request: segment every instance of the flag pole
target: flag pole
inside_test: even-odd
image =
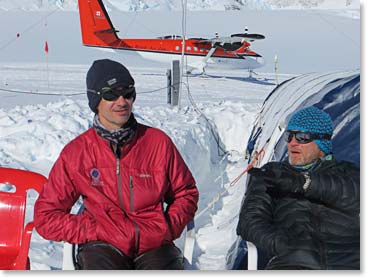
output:
[[[48,54],[49,50],[48,43],[47,26],[47,18],[45,19],[46,35],[45,47],[46,59],[46,68],[47,78],[47,82],[48,92],[50,92],[50,88],[49,73],[48,58]]]

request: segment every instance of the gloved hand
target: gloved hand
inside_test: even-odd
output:
[[[287,193],[304,193],[303,186],[306,180],[303,174],[294,171],[290,171],[280,166],[271,168],[264,167],[260,169],[261,168],[253,168],[249,170],[248,174],[255,176],[260,176],[265,180],[268,191],[269,192],[275,191],[279,191]]]

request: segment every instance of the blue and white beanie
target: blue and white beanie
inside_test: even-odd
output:
[[[325,112],[319,109],[314,106],[310,106],[295,113],[289,120],[287,130],[295,130],[313,133],[328,134],[332,135],[333,131],[333,122],[330,116]],[[331,140],[313,140],[323,152],[327,155],[332,153],[332,144]]]

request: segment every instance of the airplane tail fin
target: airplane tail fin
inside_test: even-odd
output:
[[[81,27],[82,37],[82,41],[84,45],[90,46],[107,47],[111,47],[119,41],[117,34],[118,31],[114,28],[108,14],[102,1],[103,0],[78,0],[80,21]]]

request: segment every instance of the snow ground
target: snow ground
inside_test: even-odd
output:
[[[166,105],[166,85],[165,66],[149,63],[129,54],[122,56],[80,46],[80,34],[71,32],[69,27],[78,22],[73,13],[56,13],[48,18],[49,29],[48,38],[50,45],[49,61],[47,65],[43,47],[45,37],[41,24],[36,28],[22,34],[22,39],[2,48],[0,54],[0,125],[0,165],[37,171],[47,176],[52,165],[64,145],[91,125],[92,114],[87,105],[85,94],[85,74],[94,58],[111,57],[126,63],[136,81],[138,95],[134,110],[140,122],[163,129],[174,141],[196,178],[200,193],[198,215],[214,200],[220,199],[196,220],[196,241],[193,265],[202,270],[225,270],[228,251],[236,236],[235,229],[239,207],[245,191],[243,179],[233,187],[229,187],[230,182],[241,173],[247,164],[244,151],[257,113],[267,95],[276,86],[276,77],[273,71],[272,59],[276,50],[281,50],[281,66],[279,82],[301,73],[334,69],[354,69],[360,67],[360,39],[359,18],[335,15],[328,11],[315,13],[299,11],[290,19],[298,24],[287,24],[286,16],[293,11],[285,11],[277,14],[264,13],[260,15],[261,22],[251,18],[259,28],[259,32],[267,32],[269,40],[253,48],[268,58],[268,65],[250,79],[246,72],[236,71],[208,70],[208,76],[185,78],[195,103],[190,103],[185,85],[180,110]],[[62,261],[62,244],[45,241],[34,231],[30,252],[32,269],[60,269]],[[0,43],[1,48],[17,30],[23,30],[38,18],[43,17],[45,13],[0,12],[0,23],[8,22],[13,24],[0,24],[0,29],[4,39]],[[215,127],[221,144],[228,153],[225,157],[218,155],[218,145],[210,127]],[[30,194],[27,210],[27,219],[32,219],[32,209],[36,194]],[[221,22],[227,22],[224,15],[204,13],[206,20],[211,16]],[[16,90],[37,93],[51,93],[57,96],[8,92],[3,90]],[[310,60],[310,48],[314,54],[317,59]],[[196,111],[203,113],[212,122],[209,126],[205,117]],[[240,14],[233,13],[232,17],[239,21]],[[225,29],[232,33],[234,24]],[[177,243],[181,248],[184,242],[181,238]],[[315,33],[309,33],[310,22]],[[297,33],[298,28],[303,30],[302,34]],[[146,17],[158,16],[153,13]]]

